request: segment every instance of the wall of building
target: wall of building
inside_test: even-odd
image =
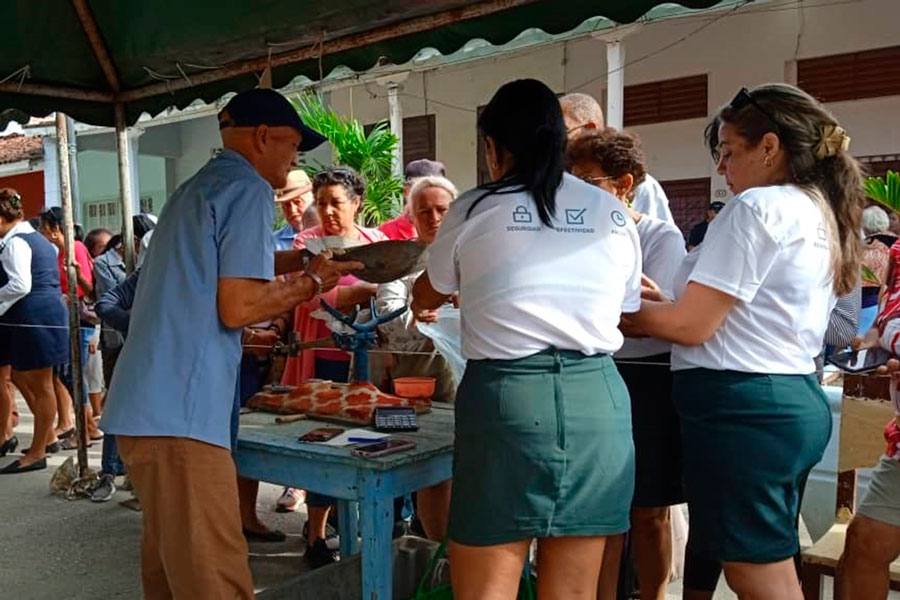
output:
[[[89,150],[80,152],[76,155],[78,160],[79,200],[82,206],[82,221],[87,229],[100,226],[118,231],[121,219],[118,207],[120,194],[118,181],[117,158],[115,153],[101,151]],[[154,214],[159,214],[166,200],[166,161],[163,157],[139,155],[138,166],[139,188],[139,196],[145,208],[150,208]],[[91,205],[96,205],[95,209],[91,210]]]
[[[801,12],[796,4],[764,3],[747,5],[732,14],[709,13],[645,24],[625,38],[625,85],[707,73],[709,113],[730,100],[739,89],[773,81],[793,81],[793,60],[894,45],[898,44],[895,23],[884,15],[897,13],[896,0],[865,0],[858,2],[806,6]],[[605,42],[601,39],[582,38],[461,65],[453,65],[411,74],[403,86],[401,98],[404,117],[430,113],[436,114],[437,157],[447,165],[448,173],[462,189],[476,183],[476,107],[485,104],[500,85],[515,78],[531,77],[540,79],[557,92],[582,91],[603,99],[605,88],[606,58]],[[660,180],[712,177],[712,195],[725,193],[724,182],[717,175],[703,143],[704,118],[634,127],[643,139],[652,173]],[[890,97],[837,103],[830,106],[853,138],[852,152],[861,155],[900,153],[900,97]],[[368,123],[388,117],[386,88],[373,84],[331,91],[331,105]]]
[[[22,199],[22,203],[26,218],[31,218],[37,216],[44,208],[44,175],[43,170],[39,169],[30,172],[0,177],[0,188],[13,188],[18,192]]]

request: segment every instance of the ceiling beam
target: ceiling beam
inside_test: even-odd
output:
[[[367,31],[349,35],[278,54],[262,57],[225,66],[220,69],[206,71],[191,76],[189,81],[183,78],[153,84],[125,91],[116,95],[116,102],[129,102],[161,94],[170,94],[177,91],[242,75],[261,72],[268,66],[276,67],[312,59],[412,34],[425,32],[450,24],[485,16],[515,7],[530,4],[538,0],[490,0],[461,8],[416,18]]]
[[[115,101],[115,95],[109,91],[99,91],[70,87],[41,84],[9,82],[0,83],[0,92],[4,92],[16,94],[24,94],[93,102],[111,103]]]
[[[115,67],[101,33],[97,25],[90,7],[86,0],[71,0],[75,9],[82,27],[85,32],[96,59],[102,69],[110,89],[117,94],[121,88]]]

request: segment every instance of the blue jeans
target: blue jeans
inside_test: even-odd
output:
[[[101,460],[101,473],[113,475],[113,476],[126,474],[126,470],[119,456],[117,448],[116,436],[112,434],[106,433],[103,438],[103,442]]]

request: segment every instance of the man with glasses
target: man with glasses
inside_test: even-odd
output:
[[[599,104],[592,96],[582,93],[572,93],[561,97],[560,102],[570,144],[581,136],[598,132],[606,127],[602,109]],[[648,173],[642,183],[635,188],[632,206],[637,212],[670,222],[674,221],[665,192],[657,180]]]
[[[284,251],[292,248],[296,235],[304,229],[303,225],[304,215],[307,209],[315,203],[312,192],[312,183],[306,172],[300,168],[289,172],[286,187],[278,191],[275,200],[281,207],[288,224],[273,233],[273,242],[276,251]]]

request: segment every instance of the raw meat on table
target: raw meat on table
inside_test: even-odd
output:
[[[430,411],[431,401],[427,399],[410,399],[383,393],[370,383],[338,383],[322,380],[309,380],[288,392],[274,393],[270,390],[264,390],[254,395],[249,401],[248,406],[255,409],[283,414],[306,414],[313,418],[321,418],[356,424],[373,424],[375,408],[379,406],[409,406],[414,408],[418,414]]]

